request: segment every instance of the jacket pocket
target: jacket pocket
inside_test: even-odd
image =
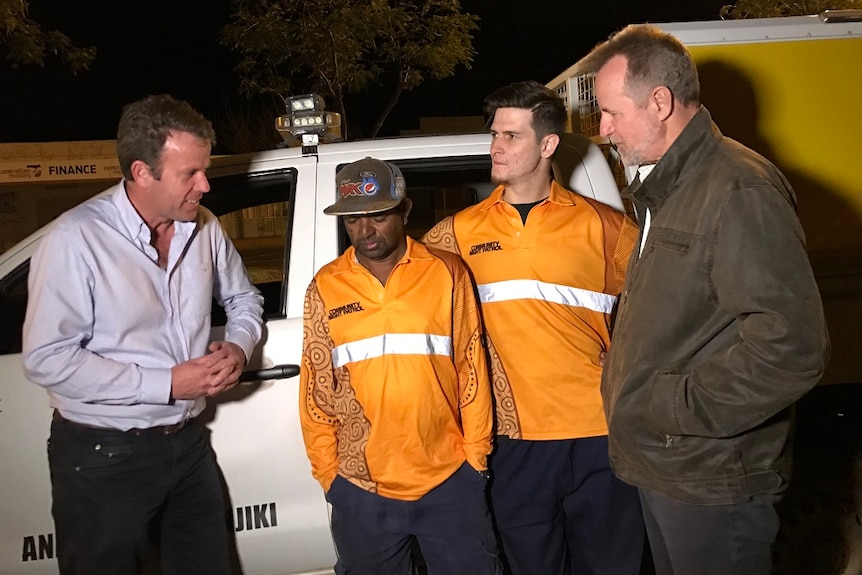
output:
[[[687,255],[693,245],[701,238],[697,235],[666,228],[656,228],[649,231],[646,247],[646,251],[653,250],[665,250],[676,253],[680,255]]]

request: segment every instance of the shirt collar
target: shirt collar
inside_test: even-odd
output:
[[[114,205],[118,211],[120,219],[130,238],[138,239],[148,244],[151,240],[151,230],[129,199],[126,187],[126,180],[122,179],[112,197]],[[189,222],[174,222],[174,238],[185,240],[190,237],[197,225],[197,220]]]
[[[432,255],[424,244],[418,242],[407,236],[407,247],[405,253],[396,265],[408,264],[412,261],[425,261],[434,259]],[[356,256],[356,252],[355,247],[351,246],[345,251],[343,256],[336,264],[333,274],[339,274],[358,269],[365,270],[364,266],[359,263]]]
[[[652,172],[656,165],[656,163],[651,163],[647,164],[642,164],[637,167],[638,176],[641,181],[645,180],[650,173]]]
[[[565,206],[571,206],[576,204],[576,194],[566,189],[556,181],[552,180],[549,195],[542,203],[549,202]],[[492,192],[481,209],[486,210],[499,203],[509,203],[502,199],[505,188],[505,184],[501,184]]]
[[[140,238],[149,242],[151,237],[150,230],[129,199],[126,187],[126,180],[122,179],[112,197],[115,206],[119,214],[121,222],[131,238]]]

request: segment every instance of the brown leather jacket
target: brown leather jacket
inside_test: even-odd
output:
[[[644,182],[630,191],[639,214],[651,210],[651,226],[641,255],[635,253],[630,264],[602,382],[602,392],[609,425],[610,453],[614,471],[625,481],[691,503],[730,503],[754,494],[782,491],[789,477],[793,403],[814,386],[823,374],[828,357],[828,338],[818,289],[805,251],[803,232],[795,212],[795,195],[785,177],[768,160],[721,134],[705,108],[701,108]]]

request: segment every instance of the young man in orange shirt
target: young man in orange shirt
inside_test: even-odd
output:
[[[495,451],[491,459],[491,507],[503,546],[504,560],[513,575],[567,575],[571,573],[626,575],[639,573],[644,535],[637,492],[613,476],[608,460],[607,427],[600,393],[601,357],[610,345],[610,317],[636,237],[636,229],[624,215],[603,204],[571,192],[552,180],[551,163],[565,126],[566,111],[557,94],[535,82],[520,82],[500,89],[485,99],[486,111],[492,115],[492,181],[498,185],[489,198],[439,223],[422,240],[428,245],[453,250],[463,257],[477,283],[483,315],[490,341],[497,418]]]
[[[339,200],[324,213],[341,216],[353,247],[318,272],[306,293],[300,407],[303,434],[313,471],[332,506],[332,529],[339,558],[335,571],[352,575],[407,575],[413,573],[410,545],[416,541],[431,572],[452,575],[500,574],[501,570],[486,500],[487,456],[491,450],[493,412],[481,323],[472,282],[460,258],[413,241],[403,231],[411,208],[401,171],[392,164],[367,157],[342,168],[336,176]]]

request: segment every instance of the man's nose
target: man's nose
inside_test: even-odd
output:
[[[203,193],[208,193],[211,188],[207,178],[205,174],[201,172],[197,176],[198,180],[196,184],[196,188]]]
[[[600,136],[604,138],[608,137],[613,131],[612,122],[610,117],[606,113],[601,113],[600,122]]]
[[[357,223],[357,231],[359,237],[364,238],[370,236],[374,234],[374,227],[370,217],[360,217]]]

